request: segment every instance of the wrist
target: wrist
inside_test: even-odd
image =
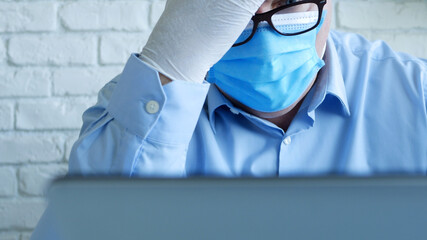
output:
[[[159,73],[159,76],[161,83],[163,86],[171,82],[172,82],[172,80],[161,73]]]

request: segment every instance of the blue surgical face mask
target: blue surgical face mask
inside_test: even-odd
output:
[[[279,34],[269,26],[259,26],[253,38],[246,44],[236,47],[231,48],[210,70],[207,77],[207,81],[216,85],[231,97],[250,108],[262,112],[276,112],[287,108],[297,101],[304,93],[311,84],[319,70],[326,64],[319,58],[315,47],[317,34],[323,23],[324,18],[323,16],[321,22],[317,28],[306,33],[294,36],[284,36]],[[245,30],[241,36],[237,42],[241,42],[240,38],[244,38],[249,30]],[[290,27],[285,25],[281,27]]]

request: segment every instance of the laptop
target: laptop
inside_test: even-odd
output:
[[[427,239],[427,177],[342,178],[338,177],[312,178],[238,179],[200,178],[176,179],[134,179],[93,177],[87,178],[69,177],[58,179],[52,184],[48,193],[49,204],[56,217],[59,230],[66,240],[86,240],[101,239],[105,240],[146,239],[166,240],[177,239],[189,240],[194,239],[212,240],[225,239],[259,240],[272,239],[348,239],[363,240],[376,239]]]

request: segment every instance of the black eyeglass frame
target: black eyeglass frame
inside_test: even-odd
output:
[[[310,31],[314,29],[320,24],[322,17],[323,9],[325,5],[327,2],[327,0],[306,0],[298,2],[289,4],[274,9],[264,13],[258,14],[256,14],[252,17],[253,25],[252,31],[249,37],[244,41],[240,43],[235,44],[231,47],[236,47],[245,44],[251,40],[256,32],[257,29],[260,22],[265,21],[272,27],[275,31],[284,36],[293,36],[305,33]],[[273,23],[271,19],[274,14],[284,9],[307,3],[313,3],[317,5],[318,6],[319,16],[318,20],[315,25],[303,31],[295,33],[282,33],[275,28]]]

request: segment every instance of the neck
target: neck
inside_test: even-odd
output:
[[[274,124],[280,128],[285,132],[287,131],[292,121],[298,112],[302,104],[303,100],[297,103],[297,104],[292,110],[285,114],[278,117],[272,118],[266,118],[260,117]]]
[[[250,108],[236,100],[227,94],[219,88],[218,88],[221,93],[228,99],[229,99],[232,104],[247,112],[260,118],[268,121],[274,124],[280,128],[285,132],[287,131],[292,121],[298,112],[300,108],[305,97],[313,86],[317,79],[317,74],[312,82],[300,98],[293,104],[289,107],[283,110],[277,112],[271,113],[260,112],[251,108]]]
[[[274,124],[280,128],[285,132],[286,132],[296,114],[297,114],[300,107],[302,105],[303,99],[300,100],[288,108],[279,112],[275,113],[266,113],[260,112],[250,108],[236,100],[218,88],[223,95],[235,106],[247,112],[260,118],[268,121]],[[304,94],[303,98],[306,95]]]

